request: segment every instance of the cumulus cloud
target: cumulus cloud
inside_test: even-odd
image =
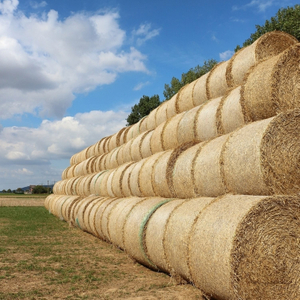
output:
[[[136,42],[138,46],[140,46],[146,42],[146,41],[151,39],[160,34],[160,30],[162,29],[151,29],[152,25],[149,23],[143,23],[145,24],[141,24],[139,28],[137,30],[133,30],[132,33],[133,37],[136,38]]]
[[[47,2],[46,1],[38,2],[34,1],[30,1],[30,3],[31,7],[35,9],[42,8],[46,6],[47,6]]]
[[[138,72],[148,72],[145,64],[146,56],[133,47],[125,49],[126,32],[119,27],[119,14],[115,11],[103,11],[92,14],[84,13],[76,13],[60,21],[58,12],[52,10],[39,16],[36,14],[28,16],[18,9],[18,0],[5,0],[0,3],[0,108],[1,112],[0,118],[8,118],[16,114],[30,113],[37,114],[42,117],[54,117],[61,118],[74,99],[76,93],[86,93],[93,90],[98,86],[113,83],[119,73],[131,71]],[[146,28],[138,31],[144,40],[148,39],[155,35],[155,31]],[[46,6],[46,1],[30,3],[36,8]]]
[[[136,85],[133,89],[135,91],[141,90],[143,87],[148,85],[151,83],[148,81],[146,82],[142,82]]]
[[[230,59],[234,53],[234,51],[228,50],[226,51],[225,51],[221,53],[219,53],[219,56],[222,61],[224,61]]]
[[[242,6],[239,6],[235,5],[231,8],[235,11],[238,10],[244,10],[251,7],[258,8],[258,11],[261,12],[265,12],[267,8],[274,6],[283,6],[283,2],[287,2],[283,0],[280,1],[276,0],[252,0],[252,1]]]

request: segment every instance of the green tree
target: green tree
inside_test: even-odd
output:
[[[294,7],[290,7],[279,9],[275,16],[270,19],[271,20],[266,20],[264,26],[255,25],[256,29],[255,33],[251,34],[250,38],[243,43],[243,47],[247,46],[251,44],[261,36],[266,33],[272,31],[277,30],[282,31],[288,33],[292,35],[300,41],[300,5],[296,4]],[[242,48],[239,44],[234,50],[237,51]]]
[[[12,193],[12,191],[13,190],[9,189],[8,188],[7,193]]]
[[[6,193],[7,192],[4,188],[2,191],[2,193]]]
[[[48,189],[41,185],[38,185],[34,187],[33,190],[33,194],[39,194],[48,193]]]
[[[158,95],[153,95],[155,96],[149,97],[144,95],[140,100],[138,104],[136,104],[131,108],[131,112],[128,116],[126,120],[127,122],[127,126],[132,125],[136,123],[141,119],[149,114],[150,112],[161,104],[160,100]]]
[[[16,193],[20,194],[24,194],[24,190],[23,192],[22,188],[17,188],[15,192]]]
[[[217,61],[213,59],[208,60],[204,62],[203,66],[198,65],[194,68],[191,68],[187,73],[183,73],[181,76],[181,80],[177,79],[178,78],[173,77],[170,84],[165,84],[165,89],[163,93],[164,96],[166,100],[168,100],[172,98],[181,88],[187,84],[192,82],[198,78],[202,76],[211,70],[217,63]]]

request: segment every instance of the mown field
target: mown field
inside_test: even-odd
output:
[[[136,263],[124,252],[76,228],[71,227],[66,223],[61,221],[49,213],[43,206],[37,207],[37,199],[42,206],[43,199],[39,197],[22,197],[12,198],[0,198],[0,204],[13,205],[19,200],[22,206],[0,206],[0,299],[137,299],[203,299],[201,292],[191,285],[178,285],[174,279],[163,273],[154,272]]]

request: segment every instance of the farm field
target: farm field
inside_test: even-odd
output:
[[[71,227],[66,223],[61,221],[49,213],[43,206],[37,207],[37,202],[43,202],[41,197],[23,197],[0,198],[0,259],[0,299],[137,299],[204,299],[200,291],[191,285],[178,285],[172,278],[165,274],[152,271],[136,263],[124,252],[76,228]],[[18,200],[22,206],[4,207],[3,203],[16,205]]]

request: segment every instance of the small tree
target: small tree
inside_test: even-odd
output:
[[[2,191],[2,193],[6,193],[7,192],[4,188]]]
[[[12,193],[12,191],[13,190],[9,189],[8,188],[7,193]]]
[[[134,105],[131,109],[132,109],[131,113],[128,116],[126,120],[127,122],[127,126],[132,125],[136,123],[141,119],[149,114],[150,112],[161,104],[160,100],[158,95],[153,95],[155,96],[149,97],[144,95],[140,100],[138,104]]]
[[[41,185],[38,185],[34,187],[32,193],[35,194],[40,194],[47,193],[48,191],[45,187]]]
[[[24,194],[24,190],[23,192],[22,188],[17,188],[15,191],[15,193],[20,194]]]

